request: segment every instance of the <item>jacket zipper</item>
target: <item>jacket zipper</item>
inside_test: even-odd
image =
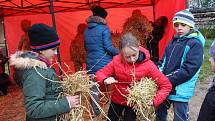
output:
[[[179,39],[177,39],[176,42],[177,42],[174,46],[172,51],[171,52],[168,62],[166,66],[166,67],[165,71],[167,69],[169,64],[174,50],[176,46],[179,41]]]

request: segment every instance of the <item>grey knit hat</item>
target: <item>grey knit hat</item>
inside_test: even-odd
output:
[[[173,19],[173,24],[178,23],[176,22],[181,23],[182,23],[187,25],[193,28],[195,27],[194,17],[192,13],[187,9],[180,11],[176,13]]]

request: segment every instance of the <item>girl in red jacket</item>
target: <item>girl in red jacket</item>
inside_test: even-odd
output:
[[[151,77],[156,83],[158,87],[158,90],[153,100],[152,104],[156,107],[163,102],[168,95],[171,90],[171,84],[167,78],[159,71],[154,63],[150,60],[150,56],[148,51],[145,49],[139,46],[139,44],[136,39],[131,33],[127,33],[122,36],[120,43],[120,54],[114,57],[112,61],[107,65],[101,69],[96,73],[96,78],[97,82],[101,85],[105,85],[114,84],[111,95],[111,102],[110,107],[108,112],[108,116],[111,121],[118,121],[124,109],[123,121],[135,121],[136,119],[136,115],[133,109],[127,105],[126,98],[127,97],[123,96],[128,94],[128,90],[126,89],[131,86],[132,82],[136,80],[140,80],[143,77]]]

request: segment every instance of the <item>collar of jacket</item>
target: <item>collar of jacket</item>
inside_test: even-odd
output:
[[[194,38],[198,38],[199,34],[199,31],[195,30],[191,30],[188,34],[181,36],[175,35],[173,36],[173,40],[180,40],[178,41],[182,40]]]
[[[48,65],[44,62],[39,59],[38,58],[38,57],[34,52],[30,51],[24,51],[26,52],[21,51],[17,51],[16,53],[11,55],[9,60],[10,66],[14,66],[14,68],[19,69],[28,69],[32,68],[37,67],[45,69],[49,68],[48,67]]]
[[[143,52],[139,51],[139,56],[136,62],[134,63],[142,62],[145,58],[145,54]]]
[[[173,41],[177,41],[175,40],[182,41],[188,39],[195,39],[201,42],[203,47],[205,46],[205,39],[203,35],[201,34],[202,33],[197,30],[195,29],[191,31],[191,32],[186,35],[181,37],[177,36],[173,36]]]
[[[86,22],[89,23],[93,23],[102,24],[106,25],[107,23],[105,19],[101,17],[97,16],[91,16],[87,18]]]
[[[50,61],[45,58],[41,56],[36,57],[41,61],[45,63],[46,63],[46,64],[49,68],[51,65]]]

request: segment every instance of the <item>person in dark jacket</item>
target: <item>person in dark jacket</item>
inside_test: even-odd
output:
[[[188,103],[193,95],[194,93],[195,87],[199,72],[200,72],[200,68],[203,62],[203,48],[205,43],[205,39],[199,31],[195,30],[194,26],[195,26],[193,14],[187,10],[183,10],[176,13],[173,19],[174,28],[176,32],[173,38],[166,47],[163,58],[159,63],[159,68],[169,79],[173,87],[171,92],[164,104],[160,105],[157,110],[157,117],[158,121],[167,121],[167,110],[171,104],[173,104],[174,116],[174,121],[188,121]]]
[[[150,52],[151,58],[152,61],[156,63],[159,61],[159,42],[163,37],[165,33],[168,23],[168,20],[166,16],[162,16],[160,17],[153,23],[152,24],[153,29],[152,32],[152,36],[151,40],[147,43],[147,47]]]
[[[70,96],[58,97],[61,92],[63,91],[58,80],[55,70],[51,66],[52,58],[56,55],[57,51],[57,47],[59,46],[60,42],[59,38],[54,29],[44,24],[34,24],[28,31],[30,42],[30,46],[33,51],[29,51],[23,52],[24,51],[19,51],[12,55],[10,59],[10,65],[14,67],[15,71],[14,77],[17,82],[22,89],[24,97],[24,102],[26,113],[26,121],[56,121],[58,115],[68,112],[73,108],[79,106],[80,104],[79,96]]]
[[[208,91],[202,104],[201,107],[197,121],[215,121],[215,114],[214,116],[215,112],[215,77],[212,82],[212,84]],[[209,60],[211,64],[211,68],[212,72],[215,72],[215,42],[214,40],[209,51],[209,53],[211,56]]]
[[[5,64],[8,62],[9,58],[4,56],[3,53],[3,51],[1,47],[0,50],[0,96],[3,95],[7,95],[8,86],[9,86],[11,82],[8,74],[6,73],[5,72]]]
[[[150,77],[154,80],[158,87],[158,89],[154,98],[152,102],[151,103],[155,108],[163,102],[169,94],[171,90],[171,84],[166,76],[161,73],[157,68],[155,64],[150,60],[150,55],[148,51],[144,48],[139,46],[139,44],[136,38],[131,33],[127,33],[122,36],[122,38],[120,41],[120,54],[114,57],[112,61],[107,65],[101,69],[97,72],[96,73],[96,78],[97,82],[101,85],[107,85],[114,84],[113,88],[111,92],[111,102],[108,113],[108,118],[112,121],[118,121],[118,120],[124,110],[123,121],[136,121],[136,115],[132,107],[128,106],[125,95],[129,93],[127,89],[131,86],[134,81],[137,81],[144,77]]]
[[[118,54],[118,50],[115,48],[113,46],[111,38],[111,34],[109,28],[105,19],[108,14],[106,10],[103,8],[99,6],[96,6],[91,9],[93,16],[88,17],[87,22],[88,26],[84,34],[84,44],[86,51],[87,55],[87,59],[86,68],[88,70],[88,74],[94,75],[97,71],[106,65],[112,60],[113,56],[117,55]],[[94,85],[91,90],[92,90],[92,96],[96,99],[94,100],[99,101],[98,87],[95,85]],[[97,116],[100,114],[100,110],[99,110],[96,105],[92,100],[92,106],[95,116]],[[92,76],[92,79],[95,83],[94,77],[95,76]]]

